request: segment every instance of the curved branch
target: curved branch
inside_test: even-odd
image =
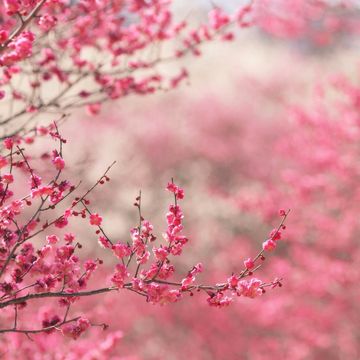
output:
[[[61,291],[59,292],[50,292],[33,294],[29,294],[22,297],[12,299],[5,302],[0,303],[0,309],[8,306],[25,302],[32,299],[47,298],[56,297],[54,298],[61,297],[79,297],[90,296],[98,294],[105,293],[112,291],[119,290],[119,287],[105,287],[107,288],[102,288],[94,290],[88,291],[79,292],[71,293]],[[124,287],[128,287],[132,284],[125,284]]]
[[[15,333],[21,333],[27,335],[32,334],[36,334],[46,332],[48,332],[55,329],[60,330],[59,328],[64,325],[68,323],[74,322],[80,319],[80,317],[76,317],[69,320],[62,321],[62,322],[51,326],[40,329],[32,330],[11,328],[5,329],[0,329],[0,334],[3,333],[10,333],[8,332]]]

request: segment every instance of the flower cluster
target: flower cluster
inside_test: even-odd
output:
[[[33,112],[33,121],[41,111],[51,108],[52,110],[71,109],[81,106],[87,107],[89,115],[97,115],[101,110],[102,103],[135,94],[140,95],[152,94],[160,90],[172,89],[180,85],[189,75],[187,69],[183,68],[171,74],[158,68],[157,64],[171,60],[177,60],[188,54],[200,55],[200,46],[206,42],[217,40],[231,40],[234,36],[234,32],[228,28],[234,23],[244,28],[251,23],[252,5],[241,6],[235,14],[227,14],[219,8],[214,8],[210,13],[208,22],[194,26],[184,21],[177,22],[171,8],[171,1],[167,0],[107,2],[103,0],[73,2],[53,0],[7,0],[0,5],[0,9],[5,15],[0,27],[0,98],[9,101],[15,100],[21,110],[4,119],[7,123]],[[22,86],[21,92],[14,85],[23,74],[30,74],[35,76],[26,76],[26,86]],[[48,96],[43,89],[48,88],[48,84],[60,90]],[[162,43],[173,43],[178,45],[174,46],[162,46]],[[95,58],[91,54],[95,52],[103,56]],[[142,56],[148,49],[150,56]],[[31,58],[30,62],[22,61]],[[54,39],[49,43],[48,38]]]
[[[174,202],[170,204],[166,216],[167,227],[160,240],[154,233],[153,225],[142,217],[141,192],[133,205],[137,208],[139,220],[138,225],[130,230],[130,241],[116,243],[106,233],[103,227],[103,217],[91,210],[91,202],[88,198],[90,191],[110,180],[107,174],[109,168],[92,187],[82,195],[74,197],[64,210],[57,211],[78,188],[64,177],[63,145],[67,142],[58,132],[56,122],[46,129],[40,130],[43,134],[58,143],[58,148],[52,151],[53,156],[41,157],[37,161],[50,162],[53,173],[51,180],[44,181],[44,175],[34,169],[33,163],[36,159],[26,155],[27,151],[24,147],[25,140],[21,137],[7,138],[4,142],[4,146],[9,152],[3,159],[3,168],[7,171],[1,176],[2,192],[2,206],[0,212],[1,245],[0,250],[0,310],[7,312],[15,307],[15,327],[0,329],[0,333],[16,331],[24,334],[41,333],[49,334],[60,329],[64,335],[76,339],[92,325],[89,320],[79,316],[71,317],[75,304],[83,297],[114,291],[129,290],[145,297],[147,302],[163,305],[176,302],[184,298],[186,294],[194,295],[194,291],[205,292],[208,296],[208,303],[213,306],[222,307],[229,304],[232,300],[233,295],[253,298],[263,293],[267,286],[276,286],[280,281],[265,283],[255,278],[248,279],[259,266],[252,269],[258,261],[265,260],[261,251],[252,261],[252,267],[245,261],[246,267],[238,276],[233,275],[224,283],[213,285],[202,285],[197,282],[197,277],[203,270],[203,264],[197,263],[179,282],[174,278],[177,274],[172,258],[182,254],[188,239],[183,233],[183,223],[184,215],[179,203],[184,197],[184,190],[171,181],[166,189],[173,194]],[[111,277],[106,287],[87,290],[95,273],[104,262],[100,259],[84,258],[81,254],[82,244],[75,234],[69,231],[61,235],[56,231],[70,226],[70,219],[86,219],[90,229],[94,229],[100,244],[117,262],[113,268]],[[55,298],[52,313],[47,313],[38,329],[29,329],[18,327],[19,320],[34,301]],[[14,193],[10,188],[21,181],[19,171],[26,174],[28,186],[28,194],[18,199],[14,199]],[[284,228],[283,224],[288,212],[282,213],[283,220],[278,229],[272,231],[271,236],[274,241],[280,238],[280,228]]]

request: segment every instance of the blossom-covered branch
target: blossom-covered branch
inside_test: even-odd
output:
[[[10,16],[0,35],[0,46],[7,50],[0,58],[0,64],[3,68],[3,76],[0,80],[0,98],[9,103],[9,113],[0,117],[0,125],[16,124],[16,131],[26,131],[31,123],[42,113],[61,113],[81,107],[87,107],[89,114],[95,115],[99,113],[103,102],[122,98],[133,94],[141,96],[176,87],[188,77],[188,72],[184,67],[168,76],[164,65],[171,61],[176,61],[188,54],[200,55],[200,46],[204,43],[216,40],[228,41],[233,39],[235,33],[229,28],[235,24],[245,28],[251,24],[252,2],[242,7],[235,14],[227,14],[216,6],[209,14],[209,22],[193,28],[185,21],[175,22],[171,9],[171,2],[165,0],[112,2],[102,1],[74,2],[71,6],[64,2],[50,1],[45,2],[39,1],[32,10],[26,2],[12,1],[6,2],[6,13]],[[13,24],[13,18],[20,17],[22,21],[16,32],[10,35],[8,30]],[[35,16],[39,16],[35,29],[23,31]],[[50,84],[59,90],[49,93],[43,90]],[[20,91],[17,85],[20,81],[27,83]],[[101,52],[101,58],[94,59],[93,52]],[[3,132],[2,137],[9,136],[10,132]],[[49,42],[50,35],[57,40]],[[21,13],[29,14],[24,20]],[[171,47],[163,46],[168,43],[172,43]],[[40,9],[45,10],[39,15]]]
[[[237,275],[233,274],[227,281],[213,285],[204,285],[196,282],[196,276],[204,270],[202,264],[198,263],[179,281],[173,280],[176,273],[172,258],[181,255],[188,239],[183,233],[183,213],[179,203],[184,197],[184,191],[173,182],[168,183],[167,190],[174,195],[174,203],[170,205],[166,216],[167,228],[160,243],[153,231],[153,226],[143,216],[140,192],[134,204],[138,211],[138,225],[130,230],[131,240],[124,242],[113,241],[105,232],[102,216],[92,210],[89,196],[96,188],[110,181],[108,173],[114,164],[110,165],[99,179],[81,195],[74,197],[70,205],[58,215],[50,217],[53,210],[58,209],[77,190],[68,179],[63,179],[65,164],[63,157],[63,146],[67,141],[60,135],[56,123],[41,131],[43,135],[58,142],[58,150],[53,150],[51,158],[45,157],[42,161],[50,161],[54,171],[51,179],[44,186],[41,174],[36,171],[31,158],[26,155],[22,137],[9,138],[4,141],[4,145],[10,152],[10,158],[2,157],[2,172],[7,166],[10,170],[1,176],[2,196],[5,200],[0,212],[0,221],[2,238],[0,256],[0,309],[4,311],[15,308],[15,326],[0,330],[0,334],[12,331],[29,335],[41,332],[41,329],[24,329],[17,326],[20,316],[30,304],[37,300],[57,298],[59,305],[67,307],[66,314],[61,322],[59,315],[54,314],[52,320],[45,321],[42,332],[47,333],[55,329],[59,329],[75,339],[92,324],[83,317],[75,316],[69,321],[67,317],[74,303],[83,298],[123,289],[134,292],[145,297],[148,302],[162,305],[179,301],[187,294],[193,295],[194,291],[202,291],[207,294],[209,305],[222,307],[231,303],[233,295],[254,298],[264,293],[266,287],[282,286],[278,278],[268,284],[255,278],[248,280],[261,265],[255,263],[265,259],[262,252],[272,250],[280,238],[288,212],[281,211],[282,220],[278,228],[272,231],[268,240],[264,242],[262,251],[252,259],[244,260],[245,268]],[[74,233],[65,233],[62,240],[54,230],[68,227],[71,218],[88,219],[89,226],[94,228],[100,245],[118,262],[114,267],[108,287],[89,289],[92,276],[103,260],[99,259],[81,259],[80,252],[82,245]],[[15,201],[10,185],[15,186],[21,179],[14,169],[24,172],[30,186],[30,193]],[[30,215],[25,206],[34,212]]]

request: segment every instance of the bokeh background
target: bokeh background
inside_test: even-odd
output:
[[[83,180],[85,187],[93,182],[114,159],[118,162],[111,172],[111,183],[92,196],[109,235],[125,242],[129,237],[129,229],[137,223],[136,209],[131,205],[138,192],[142,189],[144,217],[152,221],[159,236],[166,227],[164,216],[169,198],[163,188],[172,176],[186,191],[184,206],[186,233],[191,240],[176,267],[184,274],[196,262],[201,261],[206,269],[199,281],[221,281],[234,271],[242,270],[244,259],[255,254],[271,228],[277,224],[279,208],[291,208],[285,238],[256,275],[266,281],[278,276],[283,278],[284,287],[275,289],[254,300],[241,298],[230,307],[223,309],[210,308],[201,294],[166,307],[149,305],[141,298],[124,292],[79,302],[79,306],[94,310],[93,317],[110,323],[109,332],[121,330],[122,336],[110,358],[153,360],[291,359],[296,360],[355,360],[360,358],[359,236],[360,184],[360,144],[359,29],[360,13],[355,2],[351,11],[342,7],[340,2],[332,2],[326,12],[317,12],[316,6],[304,8],[304,1],[270,1],[266,11],[259,13],[260,26],[240,30],[233,42],[209,43],[202,50],[204,56],[182,60],[190,74],[189,79],[175,90],[145,97],[131,97],[105,104],[95,117],[78,110],[62,127],[64,137],[71,139],[63,153],[74,165],[74,177]],[[178,18],[203,19],[212,5],[209,1],[186,2],[178,1],[175,5]],[[94,236],[75,224],[89,252],[103,256]],[[95,329],[87,338],[78,340],[77,347],[91,339],[107,338]],[[218,4],[231,8],[237,1],[225,1]],[[63,345],[71,353],[72,342]],[[50,335],[46,341],[54,341]]]

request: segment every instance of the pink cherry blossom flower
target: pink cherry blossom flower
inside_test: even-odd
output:
[[[54,158],[53,163],[54,164],[56,169],[59,170],[60,170],[64,169],[65,165],[65,162],[62,157],[58,156]]]
[[[46,239],[48,243],[48,244],[53,245],[59,242],[59,240],[58,236],[54,235],[50,235],[46,237]]]
[[[14,181],[14,176],[11,174],[6,174],[2,175],[3,182],[7,184],[13,183]]]
[[[244,262],[244,266],[245,264],[246,269],[250,270],[250,269],[254,268],[255,264],[253,260],[250,258],[246,259]]]
[[[274,250],[276,247],[276,242],[271,239],[269,239],[264,242],[263,243],[263,250],[270,251]]]
[[[94,213],[90,215],[90,224],[96,226],[100,226],[102,222],[102,220],[103,220],[101,216],[96,213]]]

